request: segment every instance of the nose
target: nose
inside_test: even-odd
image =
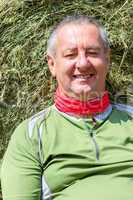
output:
[[[79,70],[85,70],[86,68],[87,66],[88,68],[89,62],[86,56],[87,55],[82,54],[80,55],[79,55],[77,59],[76,66]]]

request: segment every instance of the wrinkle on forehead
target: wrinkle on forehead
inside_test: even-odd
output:
[[[69,24],[64,26],[58,31],[57,38],[57,47],[63,49],[72,49],[77,48],[77,46],[81,48],[100,48],[100,44],[102,44],[101,37],[100,39],[100,34],[98,29],[95,25],[91,24],[83,24],[79,25]]]

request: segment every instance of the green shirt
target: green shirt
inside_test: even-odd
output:
[[[42,112],[23,122],[19,125],[12,136],[3,161],[1,174],[3,199],[8,200],[75,200],[87,199],[88,200],[101,200],[105,199],[110,200],[133,200],[133,120],[132,116],[122,111],[115,109],[109,110],[107,114],[103,117],[99,115],[94,118],[85,118],[87,119],[71,117],[56,110],[53,105],[50,110],[45,113],[42,110]]]

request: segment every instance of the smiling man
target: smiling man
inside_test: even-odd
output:
[[[57,79],[58,87],[55,94],[55,104],[21,123],[17,128],[13,134],[5,155],[3,161],[1,175],[3,200],[80,200],[82,199],[101,200],[105,199],[110,200],[129,200],[133,199],[133,180],[133,108],[125,105],[111,105],[108,92],[106,89],[105,82],[109,67],[109,57],[110,51],[108,39],[105,31],[102,25],[92,17],[82,16],[68,16],[56,26],[49,37],[47,53],[48,65],[52,75]]]
[[[57,30],[57,35],[55,47],[56,51],[53,55],[50,51],[48,57],[48,62],[50,70],[52,75],[56,77],[60,90],[62,94],[70,96],[77,99],[82,100],[82,95],[87,98],[94,97],[94,93],[99,96],[100,94],[105,92],[105,80],[108,69],[109,61],[109,48],[105,47],[104,43],[101,37],[99,28],[96,25],[89,22],[87,20],[83,22],[79,20],[76,25],[72,22],[64,25]]]

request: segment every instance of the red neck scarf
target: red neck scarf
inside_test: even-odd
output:
[[[106,90],[104,93],[102,97],[91,99],[93,100],[83,101],[77,100],[61,94],[59,90],[60,89],[57,89],[55,94],[55,98],[54,99],[56,108],[60,111],[66,113],[74,115],[83,116],[91,115],[95,115],[97,114],[105,111],[109,105],[110,104],[108,92]]]

